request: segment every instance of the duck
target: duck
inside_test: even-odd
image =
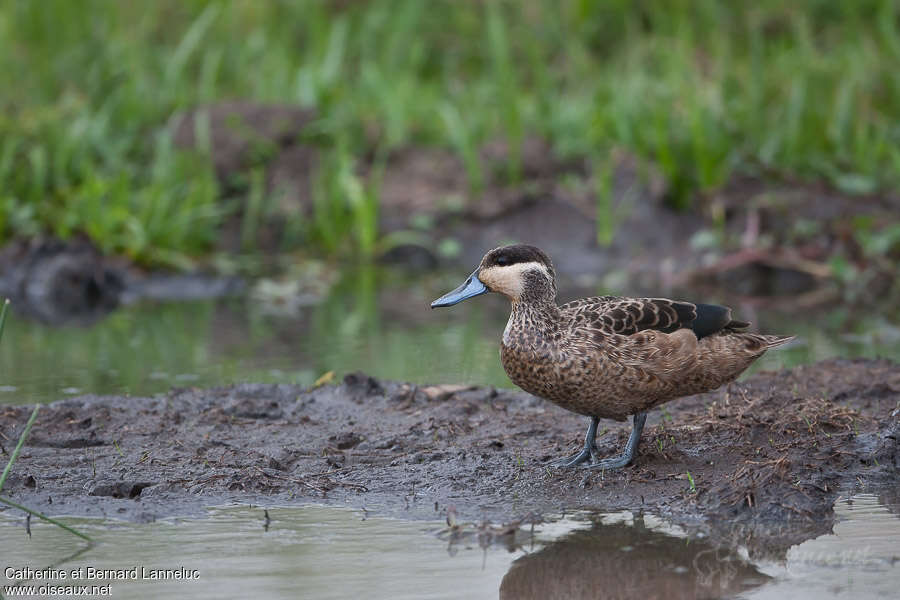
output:
[[[525,391],[590,419],[581,451],[554,461],[550,465],[563,468],[620,469],[633,461],[649,410],[680,397],[711,391],[734,380],[767,351],[791,342],[795,336],[765,335],[747,331],[751,323],[735,319],[730,307],[661,298],[639,298],[612,296],[589,297],[558,305],[556,275],[551,259],[540,248],[525,244],[499,246],[487,252],[478,266],[460,286],[431,302],[431,308],[448,307],[482,294],[497,293],[507,297],[511,304],[510,316],[502,335],[499,358],[511,382]],[[600,419],[626,421],[630,415],[633,424],[623,452],[617,456],[601,457],[595,442]]]
[[[759,571],[755,565],[731,550],[703,539],[691,539],[688,545],[683,539],[650,527],[641,511],[634,511],[631,522],[602,520],[592,520],[587,529],[577,528],[514,560],[500,582],[498,600],[535,599],[595,600],[599,598],[614,598],[618,600],[646,600],[650,598],[664,598],[668,600],[733,597],[763,585],[771,578]]]

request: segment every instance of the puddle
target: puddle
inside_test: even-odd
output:
[[[452,544],[436,534],[445,527],[442,521],[411,522],[381,518],[355,510],[316,506],[270,509],[271,522],[266,532],[262,508],[239,507],[209,509],[208,518],[167,520],[150,524],[84,519],[67,519],[100,541],[98,545],[72,557],[82,545],[53,526],[32,522],[32,538],[27,538],[21,519],[0,515],[1,567],[41,569],[53,565],[57,570],[118,569],[145,571],[169,569],[194,578],[178,581],[90,581],[97,585],[110,585],[111,598],[207,598],[234,597],[338,599],[354,597],[416,599],[461,598],[647,598],[739,597],[748,599],[850,597],[861,599],[893,597],[900,582],[900,519],[873,495],[861,494],[835,505],[839,521],[831,533],[791,548],[783,563],[753,563],[741,549],[716,549],[705,539],[690,536],[652,516],[634,516],[629,513],[575,516],[520,531],[514,540],[483,547],[474,535]],[[59,580],[31,582],[62,584]]]
[[[504,298],[488,296],[451,311],[430,311],[428,302],[457,282],[458,275],[413,280],[377,270],[364,276],[350,272],[320,305],[300,307],[294,313],[275,313],[256,301],[241,299],[163,304],[147,303],[124,307],[89,327],[69,326],[51,327],[16,316],[8,322],[0,349],[0,378],[3,403],[49,402],[77,393],[151,395],[176,386],[211,386],[243,381],[311,384],[330,370],[341,374],[361,369],[377,377],[424,383],[471,383],[511,387],[498,359],[498,344],[509,310]],[[758,324],[762,331],[798,334],[799,339],[787,348],[766,354],[752,369],[776,369],[838,356],[900,358],[898,314],[850,313],[842,308],[829,311],[763,310],[730,302],[739,315]],[[595,293],[616,293],[598,288]],[[564,287],[562,299],[570,298]]]
[[[824,535],[791,548],[784,563],[764,565],[761,570],[775,578],[771,584],[745,596],[749,600],[763,600],[784,598],[818,600],[825,598],[897,598],[900,582],[900,505],[886,506],[873,494],[859,494],[849,499],[840,499],[835,505],[836,523],[832,534]]]
[[[144,598],[220,598],[225,597],[296,598],[496,598],[499,583],[517,554],[494,548],[486,553],[477,547],[464,547],[451,557],[446,543],[433,535],[445,525],[441,522],[409,522],[363,516],[360,511],[316,506],[311,507],[271,509],[269,531],[263,529],[263,510],[256,508],[223,508],[209,510],[208,518],[138,524],[79,519],[70,520],[101,543],[59,567],[67,570],[91,567],[99,569],[176,569],[197,570],[199,579],[180,582],[111,582],[113,597]],[[70,536],[61,534],[55,527],[32,523],[33,536],[29,541],[19,521],[0,520],[0,547],[4,547],[2,566],[42,568],[60,559],[80,545]]]

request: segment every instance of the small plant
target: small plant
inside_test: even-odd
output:
[[[515,67],[515,63],[511,55],[512,47],[508,30],[509,17],[503,14],[502,5],[496,2],[486,2],[485,33],[490,61],[491,80],[496,87],[499,113],[508,148],[507,157],[507,177],[510,182],[518,183],[522,175],[522,164],[521,151],[524,138],[524,125],[520,108],[521,96],[521,89]]]
[[[466,122],[457,107],[449,101],[445,101],[438,108],[439,114],[446,129],[446,134],[450,142],[462,159],[468,179],[470,189],[475,196],[484,189],[484,177],[480,158],[478,154],[477,141],[470,129],[470,125]]]
[[[612,244],[615,232],[616,222],[613,208],[613,192],[612,185],[613,165],[611,160],[598,161],[594,169],[596,181],[596,211],[597,233],[597,244],[606,247]]]
[[[813,425],[812,423],[807,416],[803,415],[803,419],[807,426],[809,433],[813,433]]]
[[[695,494],[697,491],[694,479],[690,471],[686,471],[686,476],[689,482],[689,490],[691,494]]]
[[[378,195],[383,167],[376,166],[367,181],[356,173],[354,159],[347,149],[342,146],[327,154],[320,169],[313,182],[313,193],[314,207],[311,231],[313,238],[331,252],[338,252],[346,248],[347,243],[351,242],[360,257],[368,259],[374,255],[378,240]]]

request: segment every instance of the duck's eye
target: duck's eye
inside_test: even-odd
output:
[[[510,258],[502,255],[497,257],[495,262],[499,266],[506,266],[510,264],[511,264]]]

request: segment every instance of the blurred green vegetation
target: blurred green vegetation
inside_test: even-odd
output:
[[[531,134],[547,139],[560,157],[583,157],[607,174],[613,149],[624,150],[655,165],[667,178],[673,204],[688,209],[696,193],[718,188],[736,174],[821,181],[848,193],[873,193],[900,184],[900,9],[894,0],[721,2],[713,0],[595,0],[503,2],[423,2],[418,0],[222,2],[215,1],[9,0],[0,7],[0,239],[48,231],[64,237],[84,231],[106,252],[127,254],[139,262],[183,266],[212,247],[222,222],[241,202],[222,200],[207,151],[174,149],[168,124],[173,113],[230,98],[285,102],[316,109],[315,139],[324,153],[315,187],[315,215],[287,228],[329,252],[373,253],[377,242],[378,176],[363,182],[356,167],[375,158],[376,165],[393,150],[411,144],[443,146],[459,153],[474,191],[486,183],[477,150],[488,140],[504,139],[511,144],[504,176],[513,183],[522,177],[520,143]],[[260,174],[250,175],[244,204],[259,210],[266,205]],[[241,239],[252,240],[252,219]]]

